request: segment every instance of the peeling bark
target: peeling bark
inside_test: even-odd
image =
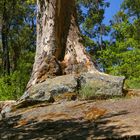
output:
[[[33,85],[44,81],[48,78],[50,78],[56,76],[70,74],[78,74],[84,72],[93,71],[97,71],[92,61],[86,52],[84,47],[81,42],[82,38],[81,39],[80,33],[77,22],[75,0],[38,0],[37,3],[38,7],[37,22],[37,44],[35,60],[34,64],[31,78],[27,86],[27,89]]]

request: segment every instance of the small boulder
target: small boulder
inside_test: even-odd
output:
[[[123,89],[124,81],[125,77],[122,77],[109,75],[102,73],[84,73],[80,76],[80,80],[81,88],[84,87],[86,88],[86,85],[89,91],[90,89],[92,93],[91,96],[93,95],[98,96],[98,95],[115,96],[122,96],[123,94]]]
[[[67,97],[62,94],[68,93],[70,95],[74,94],[72,93],[77,93],[84,87],[88,85],[88,88],[89,86],[91,91],[90,94],[87,96],[91,97],[95,95],[120,96],[124,95],[123,94],[122,89],[123,91],[124,77],[114,76],[113,76],[98,72],[89,72],[87,73],[83,73],[78,75],[74,74],[73,74],[58,76],[54,78],[50,78],[46,79],[46,81],[37,84],[33,86],[27,91],[25,93],[20,99],[21,100],[27,100],[34,101],[32,100],[39,101],[45,101],[49,102],[56,101],[61,98],[65,98]]]
[[[51,102],[51,101],[54,96],[58,96],[59,94],[68,93],[74,93],[77,89],[77,77],[74,75],[63,75],[65,76],[60,76],[50,79],[49,78],[45,81],[41,83],[39,83],[33,86],[25,93],[27,95],[23,95],[21,98],[21,100],[24,100],[24,97],[26,97],[26,99],[30,99],[42,101],[46,101]]]

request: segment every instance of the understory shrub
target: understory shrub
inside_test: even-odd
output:
[[[0,100],[15,100],[20,97],[23,93],[25,89],[25,87],[29,78],[29,76],[27,75],[22,75],[19,71],[15,71],[15,72],[11,74],[8,76],[2,76],[0,79]]]

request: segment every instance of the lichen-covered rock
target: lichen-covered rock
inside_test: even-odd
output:
[[[26,97],[26,99],[30,99],[42,101],[48,101],[52,100],[53,97],[59,95],[59,94],[68,93],[72,93],[76,91],[77,89],[77,77],[74,75],[63,75],[65,76],[60,76],[50,79],[48,78],[45,82],[39,83],[35,85],[31,88],[30,89],[28,92],[29,93],[25,93],[26,95],[27,96],[23,95],[21,99],[21,100],[25,98],[23,97]]]
[[[117,96],[122,96],[123,92],[122,92],[124,80],[125,78],[123,77],[113,76],[105,74],[98,72],[94,73],[90,72],[86,73],[83,73],[79,75],[72,74],[60,76],[50,79],[51,78],[46,79],[46,81],[37,84],[33,86],[29,89],[27,93],[26,93],[20,98],[24,100],[25,99],[39,101],[49,101],[47,102],[57,101],[58,97],[60,99],[59,97],[64,97],[63,94],[68,93],[69,95],[74,93],[86,86],[90,87],[91,88],[87,91],[84,91],[87,97],[88,95],[89,99],[90,97],[98,95]],[[90,93],[89,91],[90,89]]]
[[[93,95],[99,95],[116,96],[122,96],[123,94],[122,90],[123,90],[124,81],[125,77],[113,76],[101,73],[83,73],[80,77],[80,81],[81,87],[87,86],[92,89]]]

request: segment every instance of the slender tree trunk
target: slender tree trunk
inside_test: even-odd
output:
[[[38,8],[37,21],[37,44],[35,60],[34,64],[31,78],[27,86],[27,88],[28,88],[37,83],[42,82],[48,78],[55,76],[63,75],[68,74],[78,74],[83,72],[92,71],[97,71],[94,66],[91,59],[90,58],[85,51],[85,49],[81,42],[82,42],[82,38],[81,38],[77,22],[75,0],[38,0],[37,3]]]
[[[2,23],[2,41],[3,55],[2,64],[3,62],[3,68],[4,74],[10,74],[10,66],[9,53],[8,38],[8,26],[7,19],[8,19],[7,15],[6,6],[6,2],[4,2],[4,6]]]
[[[18,61],[20,57],[20,49],[15,45],[12,46],[13,51],[12,62],[13,60],[13,65],[12,69],[13,71],[17,70],[18,62]]]
[[[12,58],[13,64],[10,65],[12,65],[12,69],[13,71],[17,70],[18,61],[20,57],[20,47],[19,46],[21,45],[18,45],[13,42],[13,45],[10,47],[12,47],[13,53]],[[12,0],[12,5],[11,3],[12,8],[11,6],[12,10],[12,17],[13,19],[16,14],[16,9],[17,1],[16,0]],[[10,37],[11,40],[14,40],[12,34]]]

